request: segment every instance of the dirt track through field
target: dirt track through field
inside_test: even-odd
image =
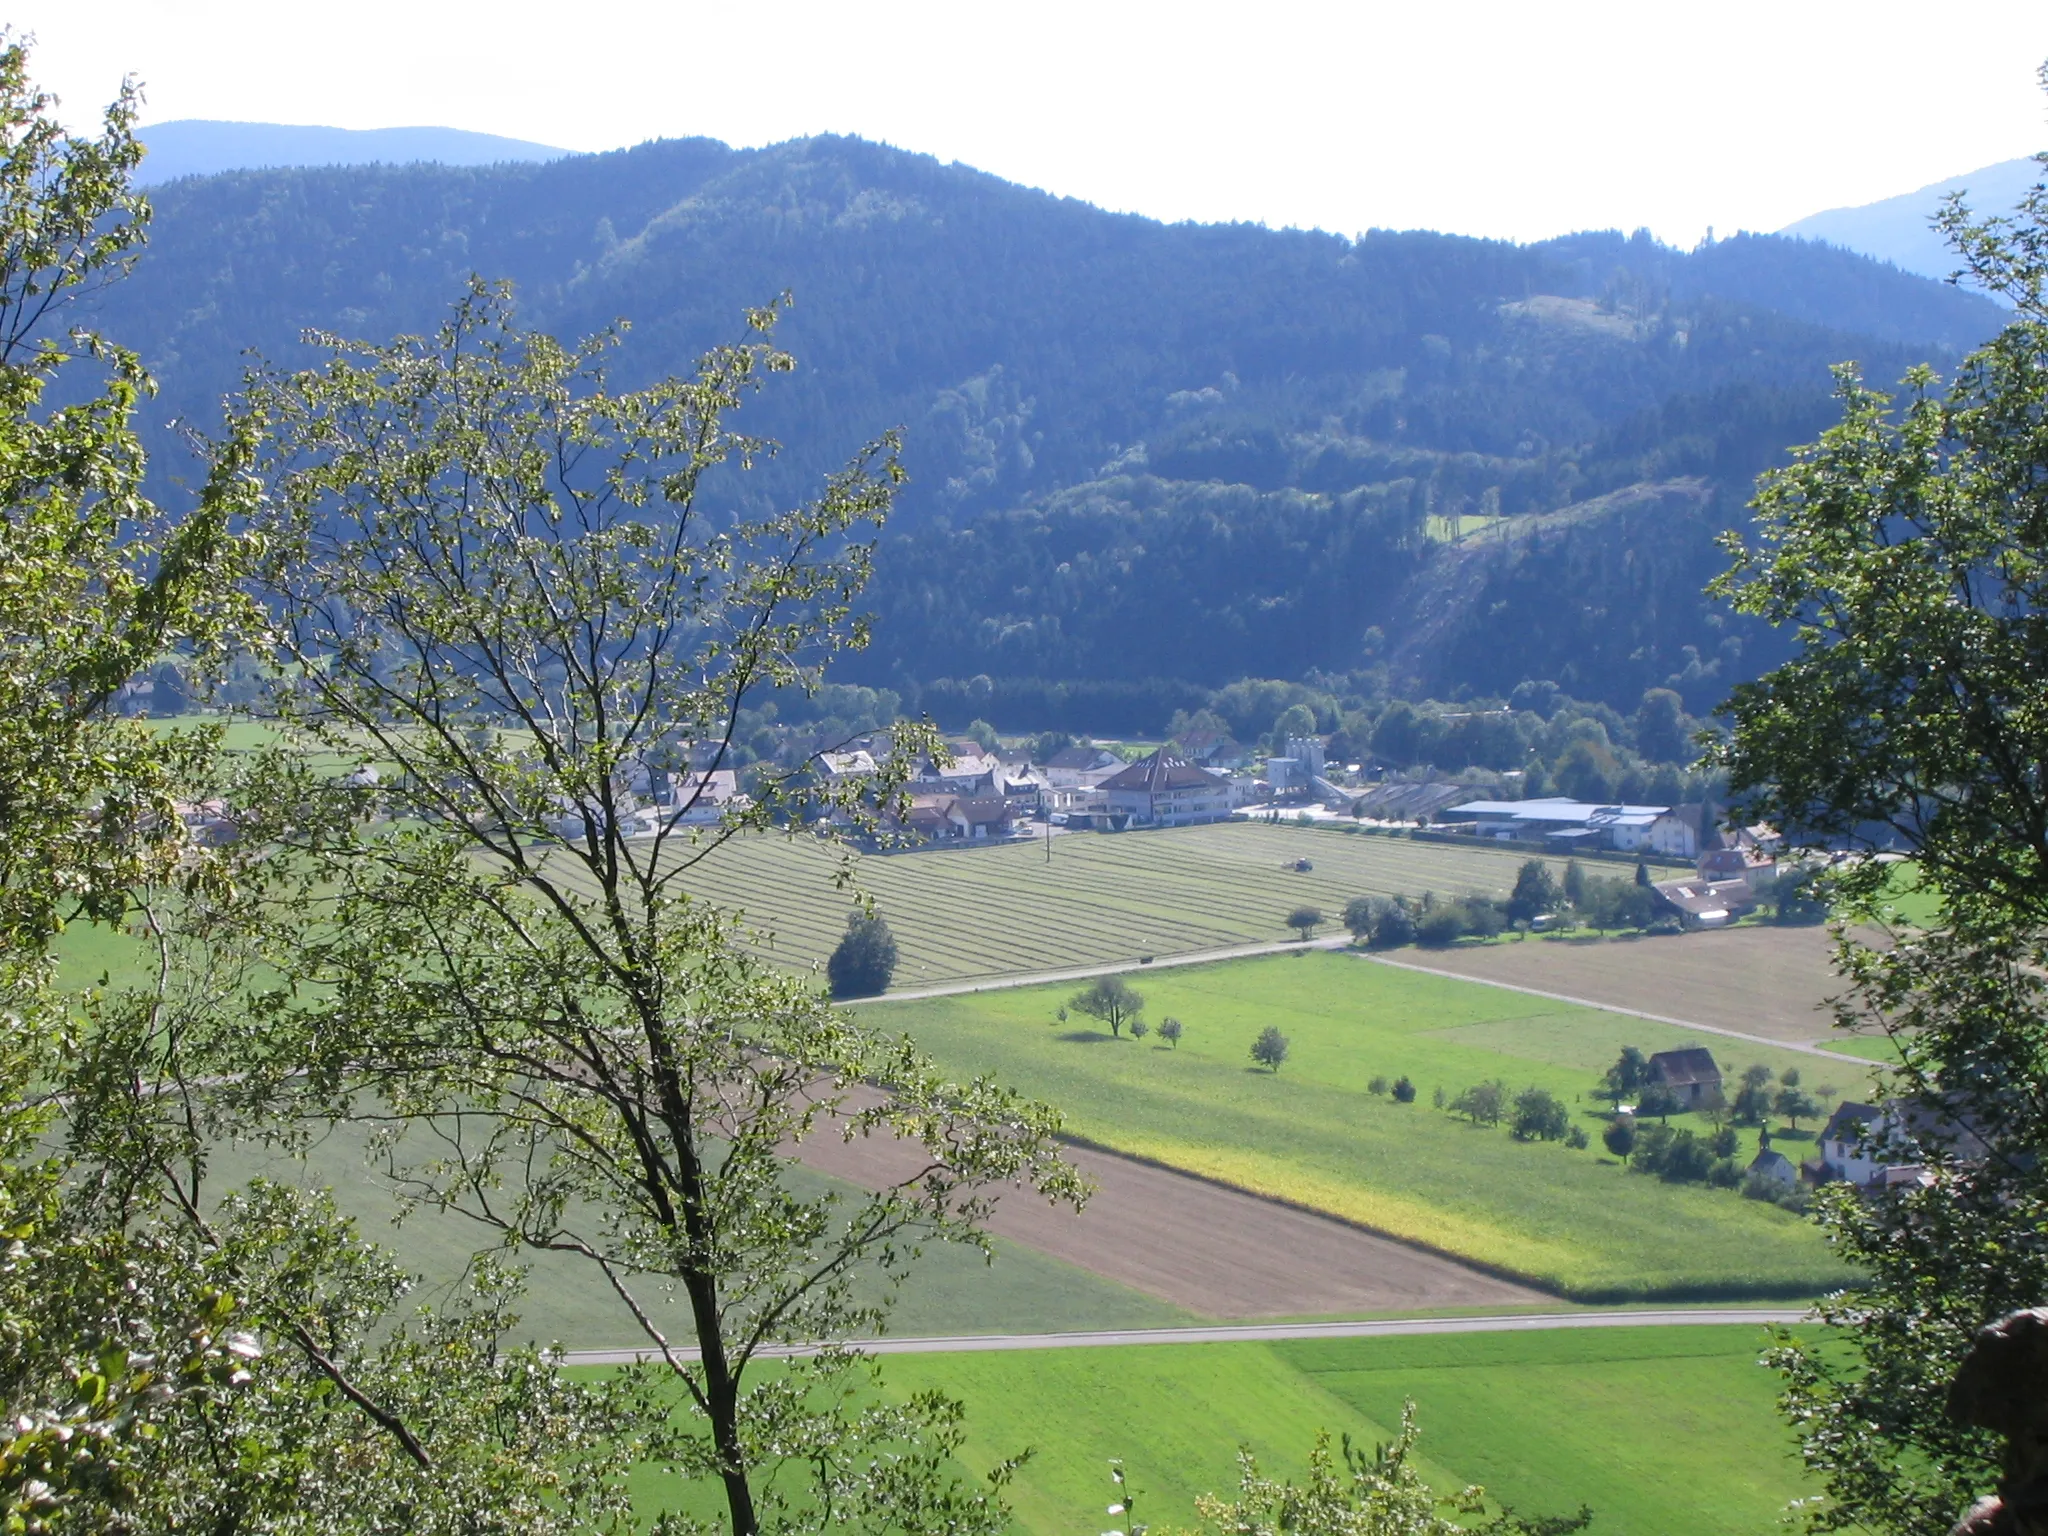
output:
[[[1229,1318],[1310,1316],[1338,1313],[1538,1304],[1555,1298],[1449,1259],[1327,1217],[1098,1149],[1070,1146],[1067,1158],[1095,1182],[1097,1190],[1081,1213],[1053,1206],[1029,1191],[1006,1190],[986,1226],[1000,1236],[1206,1316]],[[921,1165],[918,1150],[876,1136],[843,1143],[827,1125],[800,1147],[800,1159],[819,1170],[871,1189],[907,1178]]]
[[[1843,986],[1829,967],[1830,938],[1824,926],[1788,928],[1743,928],[1631,939],[1545,940],[1426,951],[1403,949],[1392,956],[1434,971],[1566,995],[1599,1004],[1797,1044],[1831,1038],[1832,1018],[1822,1005]]]

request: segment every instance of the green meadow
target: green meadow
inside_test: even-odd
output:
[[[1846,1279],[1809,1223],[1774,1207],[1702,1186],[1675,1186],[1625,1171],[1599,1145],[1606,1107],[1590,1090],[1625,1044],[1654,1051],[1704,1044],[1730,1076],[1751,1062],[1802,1069],[1810,1089],[1825,1083],[1854,1098],[1870,1068],[1738,1042],[1647,1020],[1384,966],[1351,954],[1309,951],[1131,975],[1151,1022],[1173,1014],[1186,1030],[1178,1050],[1157,1040],[1116,1039],[1084,1015],[1056,1016],[1073,983],[869,1006],[872,1021],[906,1031],[954,1073],[984,1072],[1062,1108],[1069,1132],[1091,1142],[1332,1213],[1532,1280],[1577,1300],[1814,1294]],[[1538,1085],[1560,1096],[1593,1138],[1588,1149],[1522,1141],[1433,1107],[1434,1096],[1499,1078],[1511,1092]],[[1249,1045],[1267,1024],[1289,1037],[1290,1055],[1277,1074],[1252,1066]],[[1368,1092],[1372,1078],[1409,1076],[1419,1091],[1411,1105]],[[1745,1133],[1739,1161],[1755,1153],[1755,1132]]]
[[[1157,1530],[1192,1527],[1197,1496],[1234,1491],[1239,1450],[1250,1450],[1266,1475],[1299,1478],[1319,1430],[1369,1448],[1393,1437],[1405,1400],[1415,1402],[1421,1432],[1419,1470],[1442,1491],[1482,1484],[1491,1502],[1532,1514],[1594,1509],[1594,1536],[1749,1536],[1777,1525],[1789,1501],[1811,1492],[1773,1405],[1777,1379],[1756,1363],[1767,1338],[1757,1326],[1705,1325],[1250,1344],[1209,1344],[892,1356],[878,1362],[884,1391],[899,1396],[937,1388],[966,1403],[968,1434],[960,1459],[969,1478],[1024,1450],[1031,1453],[1007,1492],[1018,1532],[1046,1536],[1111,1529],[1108,1458],[1124,1460],[1137,1498],[1133,1516]],[[645,1507],[714,1512],[697,1488],[680,1489],[650,1468],[637,1488]]]

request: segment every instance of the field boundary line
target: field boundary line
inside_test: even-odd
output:
[[[1355,958],[1398,969],[1448,980],[1473,983],[1554,1001],[1637,1018],[1740,1040],[1760,1046],[1812,1055],[1837,1063],[1856,1059],[1817,1045],[1783,1041],[1732,1029],[1625,1007],[1592,999],[1557,993],[1501,980],[1476,976],[1355,951]]]
[[[1089,979],[1110,974],[1141,974],[1166,969],[1281,953],[1344,948],[1353,942],[1348,935],[1337,934],[1307,941],[1293,940],[1269,941],[1156,957],[1148,963],[1135,958],[1071,968],[1007,975],[997,972],[984,977],[870,997],[844,1000],[843,1006],[912,1001]]]
[[[1784,1308],[1697,1308],[1293,1323],[1208,1325],[1173,1328],[1106,1330],[1060,1333],[888,1338],[851,1341],[846,1346],[874,1355],[984,1352],[1217,1343],[1247,1343],[1628,1327],[1760,1325],[1789,1325],[1812,1319],[1811,1310]],[[637,1364],[662,1357],[652,1349],[559,1351],[552,1357],[560,1364],[574,1366]],[[831,1345],[789,1345],[761,1350],[763,1356],[796,1357],[815,1355]],[[695,1350],[673,1350],[679,1358],[694,1358]]]

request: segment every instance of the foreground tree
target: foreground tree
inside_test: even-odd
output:
[[[476,1222],[495,1244],[580,1257],[647,1339],[649,1393],[679,1392],[691,1413],[638,1419],[638,1455],[721,1487],[733,1536],[855,1522],[872,1529],[996,1531],[1007,1517],[987,1492],[958,1488],[945,1470],[960,1438],[958,1409],[936,1396],[865,1407],[847,1383],[860,1358],[845,1341],[882,1324],[886,1308],[865,1282],[894,1277],[925,1238],[974,1240],[992,1188],[1013,1181],[1071,1200],[1080,1187],[1053,1144],[1054,1115],[983,1082],[945,1083],[907,1041],[869,1033],[805,984],[754,961],[733,919],[689,897],[683,882],[729,835],[821,809],[872,829],[931,735],[909,728],[871,786],[829,790],[767,775],[747,807],[710,826],[687,814],[730,748],[733,723],[758,693],[815,688],[830,657],[867,639],[851,609],[899,472],[891,440],[872,444],[804,506],[744,516],[745,487],[719,481],[773,450],[732,430],[731,414],[763,377],[791,366],[771,344],[773,312],[753,313],[754,341],[712,351],[693,376],[614,394],[600,366],[608,337],[572,350],[519,327],[502,292],[478,284],[433,337],[381,347],[337,342],[321,370],[252,380],[245,410],[270,434],[261,578],[290,749],[259,765],[246,788],[255,830],[274,847],[271,959],[296,987],[250,1019],[261,1065],[244,1089],[312,1119],[369,1122],[388,1134],[387,1172],[413,1202]],[[893,1144],[901,1169],[883,1188],[851,1194],[787,1180],[788,1148],[872,1136]],[[358,785],[321,779],[306,748],[391,766],[379,809]],[[788,1345],[825,1348],[765,1374],[756,1367]]]
[[[1819,1216],[1838,1252],[1868,1279],[1821,1304],[1829,1336],[1816,1346],[1785,1338],[1775,1358],[1788,1383],[1784,1402],[1826,1495],[1806,1512],[1811,1529],[1943,1530],[1998,1479],[1995,1438],[1949,1417],[1946,1391],[1975,1333],[2007,1311],[2048,1299],[2048,1006],[2040,982],[2048,908],[2048,789],[2040,747],[2047,734],[2048,483],[2048,193],[2037,187],[2014,218],[1977,223],[1952,203],[1942,221],[1971,275],[2013,304],[2013,322],[1970,357],[1946,390],[1924,369],[1909,377],[1901,405],[1840,370],[1841,422],[1759,487],[1757,543],[1741,548],[1719,588],[1740,609],[1796,630],[1794,659],[1733,695],[1734,734],[1721,751],[1737,800],[1802,841],[1910,850],[1943,909],[1933,929],[1899,929],[1880,950],[1840,938],[1837,962],[1851,984],[1839,1022],[1891,1033],[1904,1064],[1887,1091],[1894,1111],[1869,1139],[1880,1156],[1924,1167],[1928,1182],[1867,1198],[1839,1190],[1822,1194]],[[1867,859],[1840,866],[1833,893],[1853,915],[1883,921],[1891,867]]]
[[[182,518],[148,502],[134,417],[150,386],[138,360],[96,337],[58,330],[72,296],[125,270],[148,210],[126,188],[138,158],[132,94],[116,101],[98,138],[67,138],[28,79],[25,49],[0,45],[0,938],[0,1219],[10,1243],[0,1283],[0,1516],[8,1530],[359,1530],[602,1529],[625,1518],[624,1465],[605,1445],[596,1396],[534,1356],[497,1351],[505,1289],[486,1281],[454,1315],[400,1324],[393,1314],[409,1283],[318,1195],[260,1182],[222,1195],[208,1176],[208,1138],[217,1128],[208,1063],[245,1064],[239,1051],[209,1056],[203,1041],[221,1038],[215,972],[183,948],[170,923],[195,910],[235,904],[235,860],[187,838],[178,805],[211,783],[213,731],[154,732],[110,716],[112,696],[168,647],[203,662],[238,618],[235,516],[252,508],[250,433],[233,436]],[[61,929],[85,922],[137,928],[142,978],[74,996],[52,986],[51,949]]]
[[[1311,905],[1301,905],[1291,910],[1287,919],[1287,925],[1297,931],[1302,942],[1307,942],[1313,935],[1324,919],[1320,909]]]

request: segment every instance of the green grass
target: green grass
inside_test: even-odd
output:
[[[1788,1501],[1810,1491],[1792,1455],[1792,1441],[1772,1409],[1776,1379],[1756,1365],[1763,1332],[1750,1326],[1699,1326],[1327,1341],[889,1357],[882,1370],[892,1393],[939,1387],[967,1402],[970,1438],[962,1459],[975,1472],[1027,1446],[1035,1451],[1011,1491],[1019,1528],[1036,1534],[1107,1528],[1107,1457],[1124,1457],[1139,1497],[1138,1517],[1156,1526],[1190,1525],[1198,1493],[1232,1491],[1237,1448],[1249,1446],[1269,1474],[1298,1477],[1319,1428],[1369,1445],[1390,1438],[1406,1398],[1417,1403],[1424,1473],[1443,1487],[1480,1482],[1491,1498],[1530,1513],[1562,1513],[1590,1503],[1598,1536],[1733,1536],[1771,1529]]]
[[[1322,1210],[1526,1277],[1578,1299],[1815,1293],[1845,1278],[1809,1225],[1784,1211],[1701,1186],[1672,1186],[1625,1171],[1602,1153],[1597,1137],[1606,1109],[1588,1090],[1625,1044],[1653,1051],[1705,1044],[1731,1075],[1752,1060],[1817,1076],[1811,1056],[1736,1043],[1632,1017],[1387,967],[1345,954],[1308,951],[1135,976],[1150,1018],[1180,1017],[1187,1033],[1178,1051],[1147,1041],[1114,1041],[1082,1016],[1054,1020],[1074,986],[1027,988],[874,1006],[871,1020],[907,1031],[952,1072],[984,1072],[1062,1108],[1069,1131],[1091,1141]],[[1588,1150],[1520,1142],[1431,1108],[1431,1095],[1499,1077],[1514,1091],[1534,1084],[1561,1095],[1596,1139]],[[1249,1043],[1269,1023],[1290,1037],[1291,1057],[1278,1075],[1251,1068]],[[1370,1078],[1405,1074],[1419,1087],[1419,1102],[1404,1106],[1366,1091]],[[1845,1060],[1841,1076],[1853,1085],[1859,1069]],[[1754,1154],[1751,1132],[1739,1157]]]
[[[996,1240],[993,1263],[963,1244],[928,1245],[897,1294],[887,1332],[903,1337],[1173,1326],[1201,1320],[1184,1310],[1020,1245]],[[489,1244],[490,1232],[463,1219],[421,1210],[394,1226],[395,1200],[380,1175],[364,1162],[362,1135],[342,1128],[315,1145],[300,1162],[247,1146],[216,1148],[209,1169],[220,1192],[259,1174],[284,1182],[330,1187],[343,1211],[421,1283],[414,1300],[435,1303],[450,1295],[474,1253]],[[521,1261],[531,1264],[516,1337],[576,1349],[632,1348],[646,1340],[593,1266],[572,1256],[530,1253]],[[661,1299],[649,1284],[641,1289],[658,1324],[674,1337],[690,1331],[682,1306]],[[788,1177],[810,1194],[845,1187],[808,1170],[794,1167]]]
[[[1223,825],[1123,834],[1082,833],[1053,839],[1050,863],[1043,842],[858,858],[857,880],[874,895],[900,946],[896,989],[1092,964],[1131,961],[1293,937],[1284,920],[1298,904],[1318,905],[1334,933],[1346,901],[1358,895],[1509,893],[1524,855],[1367,835],[1348,838],[1285,825]],[[771,954],[797,966],[822,961],[842,934],[850,900],[831,885],[836,850],[814,840],[752,835],[721,848],[691,877],[690,889],[776,935]],[[1313,862],[1309,872],[1290,867],[1301,857]]]

